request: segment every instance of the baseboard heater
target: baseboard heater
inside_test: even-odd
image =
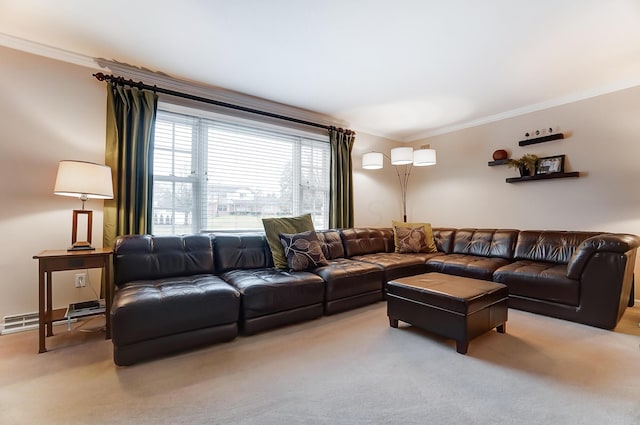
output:
[[[7,316],[3,318],[2,330],[0,331],[0,335],[4,335],[19,332],[38,329],[39,325],[39,317],[37,311],[32,313],[25,313]],[[54,326],[61,325],[68,325],[68,320],[61,320],[53,323]],[[76,322],[78,320],[73,318],[72,322]]]

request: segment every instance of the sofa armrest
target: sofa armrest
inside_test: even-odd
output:
[[[640,245],[640,237],[629,234],[602,234],[585,239],[578,247],[570,259],[567,266],[567,277],[576,280],[580,280],[583,271],[594,254],[607,252],[623,254],[629,251],[637,249]]]

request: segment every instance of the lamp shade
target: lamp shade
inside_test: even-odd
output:
[[[413,166],[428,166],[436,164],[436,151],[433,149],[421,149],[413,151]]]
[[[413,148],[409,147],[400,147],[391,149],[391,165],[402,165],[411,164],[413,161]]]
[[[64,160],[59,162],[58,170],[54,190],[54,194],[82,198],[113,199],[113,192],[111,168],[105,165],[82,161]]]
[[[383,154],[376,152],[365,153],[362,157],[362,169],[379,169],[383,168]]]

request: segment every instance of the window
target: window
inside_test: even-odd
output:
[[[153,213],[152,233],[159,235],[231,230],[262,230],[262,217],[287,216],[311,213],[316,228],[328,228],[330,153],[328,137],[258,123],[221,118],[200,117],[159,110],[156,119],[153,158]]]

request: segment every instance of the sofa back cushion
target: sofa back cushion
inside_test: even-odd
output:
[[[458,254],[465,254],[497,258],[512,259],[514,254],[514,249],[518,235],[518,231],[507,229],[503,230],[487,229],[457,229],[455,233],[452,252]]]
[[[391,228],[352,228],[348,229],[341,229],[340,232],[342,239],[346,257],[350,257],[383,252],[392,252],[395,250],[393,240],[393,232]]]
[[[269,268],[273,267],[273,259],[271,251],[265,235],[256,233],[226,234],[211,234],[213,242],[216,274],[220,274],[233,269],[250,269]]]
[[[599,232],[550,231],[520,231],[515,250],[515,260],[523,260],[540,261],[559,264],[567,264],[579,245],[588,238],[600,234]]]
[[[211,239],[206,235],[166,236],[136,235],[118,236],[115,242],[113,251],[114,271],[114,283],[118,286],[131,281],[158,279],[179,276],[187,276],[199,274],[212,274],[214,270],[214,260]]]
[[[339,231],[334,229],[329,230],[322,230],[316,232],[324,255],[327,260],[342,258],[344,258],[345,254],[341,236]]]
[[[453,243],[456,229],[452,228],[433,228],[433,234],[436,245],[438,252],[451,253],[453,248]]]

